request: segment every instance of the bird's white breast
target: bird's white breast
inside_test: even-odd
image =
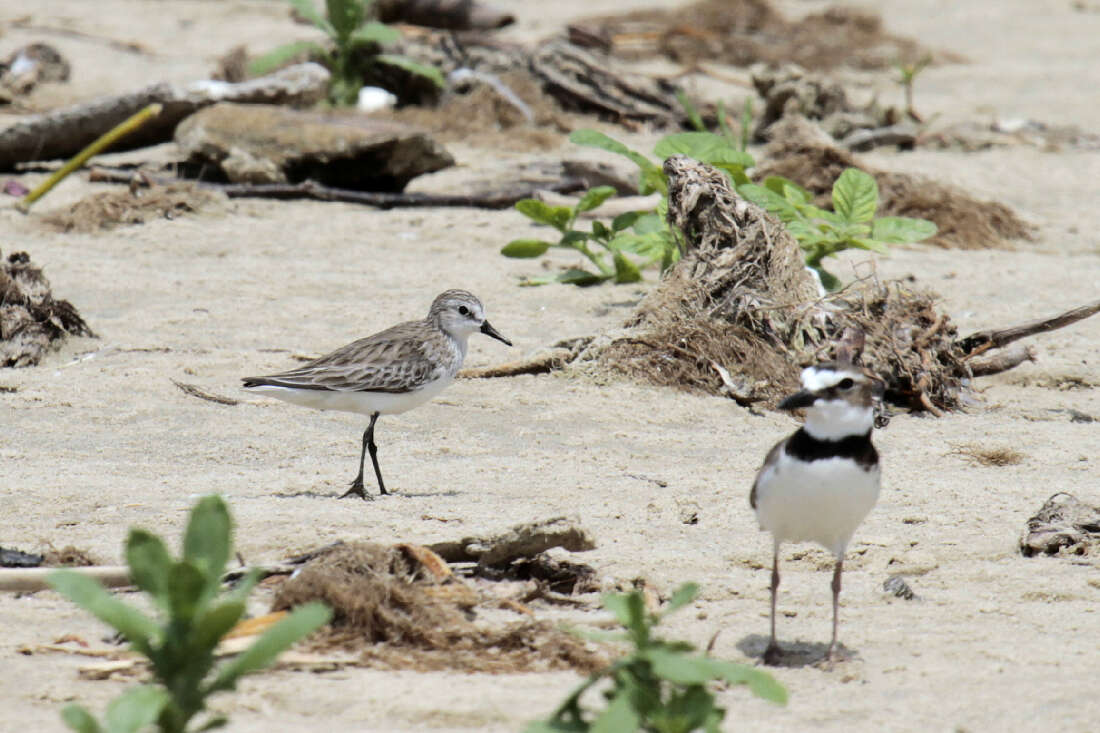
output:
[[[773,533],[775,541],[815,541],[839,556],[843,554],[855,530],[876,503],[880,487],[880,468],[876,466],[867,471],[848,458],[826,458],[807,462],[792,458],[784,451],[779,452],[777,462],[762,469],[757,486],[756,511],[761,527]]]
[[[276,398],[292,404],[322,410],[335,410],[370,415],[376,412],[383,414],[397,414],[405,412],[429,401],[443,391],[453,380],[453,375],[445,375],[416,390],[408,392],[378,392],[301,389],[279,386],[263,385],[247,388],[248,391]]]

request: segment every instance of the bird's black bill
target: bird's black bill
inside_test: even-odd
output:
[[[778,408],[782,410],[792,410],[809,407],[813,405],[816,399],[816,395],[806,390],[802,390],[787,397],[779,403]]]
[[[502,335],[486,320],[483,323],[480,329],[481,333],[485,334],[502,342],[511,347],[512,343]]]

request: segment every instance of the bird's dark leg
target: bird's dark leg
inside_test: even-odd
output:
[[[838,556],[835,566],[831,587],[833,599],[833,613],[832,636],[828,652],[826,658],[830,661],[836,661],[838,657],[837,649],[839,595],[841,588],[841,582],[843,562],[843,556]]]
[[[371,416],[370,423],[363,436],[359,472],[350,487],[340,498],[345,498],[349,496],[358,496],[368,501],[372,498],[365,491],[363,479],[365,460],[366,455],[369,450],[382,496],[387,494],[382,478],[376,456],[377,452],[377,447],[374,442],[373,437],[374,429],[379,413],[375,412]]]
[[[779,663],[782,657],[782,652],[777,642],[776,635],[776,613],[777,593],[780,582],[780,578],[778,562],[779,543],[776,542],[774,548],[772,573],[770,587],[770,640],[763,656],[764,664],[775,665]]]

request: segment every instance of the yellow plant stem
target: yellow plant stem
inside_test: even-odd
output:
[[[67,162],[57,171],[23,198],[15,207],[25,214],[32,204],[48,192],[72,172],[84,165],[87,160],[131,132],[135,130],[160,113],[162,109],[162,104],[150,104],[113,128],[95,140]]]

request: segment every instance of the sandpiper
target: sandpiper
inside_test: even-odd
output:
[[[805,425],[771,448],[753,484],[749,499],[762,529],[772,533],[774,550],[770,590],[771,594],[770,640],[764,654],[765,664],[777,664],[783,656],[776,639],[775,614],[779,580],[779,550],[782,542],[818,542],[837,557],[832,580],[833,612],[832,637],[827,656],[830,661],[837,658],[837,614],[844,554],[855,530],[875,504],[881,488],[879,458],[870,438],[874,420],[874,399],[881,396],[882,383],[846,363],[831,363],[806,368],[801,375],[802,390],[780,402],[779,409],[791,410],[806,408]]]
[[[429,401],[452,382],[466,355],[468,336],[478,331],[512,346],[485,318],[483,305],[477,297],[465,290],[447,290],[436,297],[425,319],[401,323],[371,336],[353,342],[299,368],[273,375],[243,378],[244,387],[253,392],[268,395],[294,404],[317,409],[347,411],[369,416],[370,422],[363,435],[359,471],[350,488],[340,498],[354,495],[368,499],[363,483],[365,456],[369,450],[380,493],[387,494],[380,470],[373,435],[379,415],[403,413]]]

